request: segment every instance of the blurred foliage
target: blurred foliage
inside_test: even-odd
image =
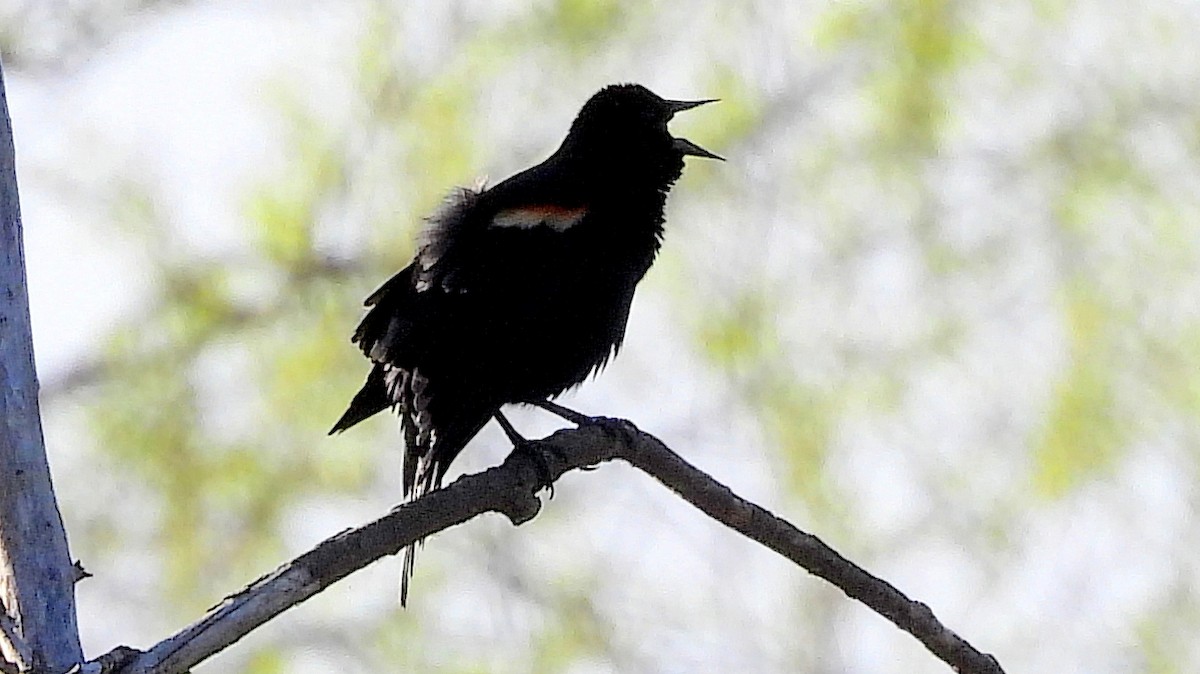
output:
[[[1171,182],[1197,163],[1200,111],[1193,100],[1160,100],[1171,83],[1103,81],[1047,58],[1090,4],[1055,0],[1016,10],[1027,49],[1011,50],[1009,33],[988,23],[1015,20],[980,3],[945,0],[872,0],[812,7],[770,2],[682,4],[561,0],[488,9],[468,3],[369,3],[337,79],[353,84],[337,106],[297,84],[272,83],[263,99],[285,131],[286,162],[240,194],[244,243],[225,257],[191,251],[149,177],[112,179],[111,221],[145,244],[155,293],[143,310],[102,340],[83,386],[58,394],[83,399],[99,453],[145,506],[162,576],[146,580],[169,597],[170,622],[184,621],[296,551],[283,532],[311,504],[399,490],[382,466],[395,464],[395,425],[377,422],[325,444],[318,442],[366,371],[348,338],[362,297],[409,259],[414,231],[450,185],[467,183],[512,152],[545,151],[557,138],[533,117],[598,75],[665,72],[724,102],[674,128],[731,161],[690,167],[671,203],[671,238],[648,285],[670,297],[671,324],[686,325],[695,357],[722,390],[720,415],[694,411],[688,423],[714,434],[743,416],[752,420],[765,446],[744,448],[746,464],[761,459],[785,503],[802,508],[805,525],[876,562],[901,565],[928,547],[968,557],[984,579],[961,600],[973,616],[1025,601],[998,594],[1009,569],[981,561],[1029,553],[1030,512],[1049,517],[1094,495],[1130,489],[1121,474],[1142,444],[1166,443],[1196,468],[1200,395],[1200,315],[1182,315],[1200,257],[1194,184]],[[504,590],[501,609],[482,598],[442,615],[432,599],[406,614],[392,608],[339,612],[336,598],[321,606],[347,640],[329,646],[365,671],[572,671],[592,666],[630,671],[664,666],[645,655],[663,634],[626,621],[621,602],[597,600],[626,575],[586,566],[559,584],[532,561],[507,559],[539,587]],[[712,619],[746,650],[759,638],[774,642],[778,671],[850,669],[846,645],[835,639],[844,599],[806,586],[771,592],[789,602],[787,625],[777,604],[739,627],[712,597],[687,617]],[[1182,585],[1170,596],[1170,610],[1134,609],[1119,630],[1148,671],[1180,671],[1189,627],[1197,625],[1197,589]],[[509,650],[436,652],[422,639],[437,623],[468,623],[487,608],[526,629],[527,643],[503,644]],[[243,647],[240,671],[262,674],[299,670],[298,630]],[[13,28],[44,11],[18,2],[0,39],[19,65],[46,59]],[[1007,136],[1007,116],[1037,113],[1051,96],[1102,101],[1023,122],[1033,130],[1017,142]],[[1162,125],[1183,130],[1182,169],[1138,143]],[[1042,639],[1002,625],[993,632],[1018,662],[1033,662]],[[85,559],[137,541],[116,522],[83,541]],[[874,510],[862,492],[890,486],[916,515]],[[712,587],[754,581],[738,558],[729,571],[713,560]],[[420,578],[423,598],[466,564]],[[525,602],[554,616],[528,627],[521,620]],[[499,577],[495,550],[473,562]],[[690,655],[712,645],[685,640]],[[153,4],[116,2],[112,12]],[[882,455],[863,448],[881,437]]]
[[[902,0],[888,3],[845,3],[834,7],[814,30],[817,43],[830,51],[856,45],[870,48],[875,66],[864,84],[867,94],[874,99],[876,117],[870,147],[877,155],[876,167],[914,177],[903,159],[927,156],[937,145],[950,113],[944,89],[953,73],[978,52],[978,46],[969,30],[957,16],[966,6],[953,0]]]
[[[1078,480],[1085,479],[1100,469],[1112,466],[1128,425],[1119,418],[1115,402],[1115,374],[1111,366],[1111,351],[1105,343],[1109,315],[1087,287],[1067,293],[1067,326],[1070,336],[1070,366],[1055,391],[1040,445],[1035,448],[1034,481],[1040,492],[1048,496],[1060,497],[1068,493]]]
[[[778,366],[784,357],[783,346],[775,332],[774,317],[778,315],[779,307],[768,305],[766,294],[760,292],[737,298],[728,309],[707,312],[697,335],[705,354],[714,365],[724,370],[738,387],[747,404],[755,409],[760,422],[777,444],[779,456],[786,466],[784,483],[789,486],[789,492],[808,502],[823,513],[837,507],[837,496],[824,476],[824,462],[830,439],[833,416],[831,393],[798,383],[792,373]]]
[[[49,2],[42,0],[5,0],[0,6],[0,53],[4,54],[8,66],[28,71],[51,72],[78,66],[122,31],[154,11],[162,11],[190,4],[190,0],[56,0]]]
[[[531,27],[534,33],[557,42],[556,46],[576,56],[584,55],[598,43],[606,40],[631,23],[631,5],[617,0],[563,0],[543,5],[537,12],[537,21]]]

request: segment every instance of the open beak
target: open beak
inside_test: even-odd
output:
[[[702,148],[688,140],[681,138],[674,138],[673,148],[686,156],[695,156],[724,161],[723,158]],[[693,101],[665,100],[665,102],[671,116],[683,111],[689,110],[705,104],[715,102],[720,99],[704,99]]]
[[[673,148],[686,156],[695,156],[724,161],[724,158],[712,153],[684,138],[673,138]]]

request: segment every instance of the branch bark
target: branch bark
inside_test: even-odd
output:
[[[959,672],[975,674],[1004,674],[996,659],[979,651],[939,622],[927,605],[911,600],[894,587],[864,571],[815,538],[736,494],[687,462],[654,437],[621,420],[606,420],[559,432],[537,443],[546,450],[541,462],[525,451],[514,451],[503,464],[483,472],[462,477],[449,486],[402,505],[365,526],[340,533],[226,599],[203,618],[145,652],[115,651],[79,669],[82,674],[181,674],[285,610],[305,600],[353,572],[420,539],[488,512],[500,512],[519,525],[537,515],[541,504],[536,494],[546,476],[552,482],[569,470],[584,468],[612,459],[622,459],[654,477],[706,514],[787,557],[813,574],[826,579],[921,641],[929,651]]]
[[[56,502],[44,446],[38,403],[38,386],[34,363],[12,130],[0,62],[0,418],[4,419],[0,431],[0,599],[15,628],[0,641],[0,648],[8,661],[20,664],[23,671],[60,673],[83,659],[75,613],[74,579],[64,526]]]

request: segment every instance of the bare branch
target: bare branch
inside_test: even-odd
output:
[[[979,651],[941,623],[926,604],[912,600],[887,582],[874,576],[842,556],[815,536],[802,531],[763,508],[736,495],[730,489],[687,462],[656,438],[640,431],[629,424],[627,429],[633,439],[621,453],[622,458],[655,478],[712,518],[788,558],[811,573],[832,583],[850,597],[861,602],[922,642],[930,652],[959,672],[978,674],[1004,674],[995,657]]]
[[[12,132],[0,63],[0,419],[5,420],[0,426],[0,596],[11,622],[11,634],[27,647],[24,655],[9,650],[19,642],[11,637],[0,642],[9,661],[23,660],[30,670],[61,672],[82,660],[75,611],[73,575],[65,531],[55,498],[43,441],[38,402],[38,384],[35,372]]]
[[[353,572],[416,541],[487,512],[501,512],[517,525],[537,515],[541,505],[535,494],[539,486],[539,467],[529,452],[515,452],[501,465],[478,474],[463,476],[448,487],[430,493],[413,502],[400,505],[381,518],[362,527],[340,533],[225,600],[202,619],[130,660],[120,672],[127,674],[180,674],[231,644],[276,615],[310,597]],[[571,432],[570,463],[553,460],[551,476],[555,479],[567,470],[613,458],[616,448],[609,437],[595,427]],[[557,446],[563,436],[561,432],[543,442]]]
[[[711,517],[776,551],[838,587],[919,639],[932,653],[960,672],[975,674],[1004,674],[995,659],[978,651],[940,623],[926,605],[912,601],[889,584],[864,571],[815,538],[740,497],[679,457],[660,441],[623,420],[599,420],[572,430],[563,430],[532,445],[545,450],[540,460],[530,451],[514,451],[502,465],[477,474],[464,476],[445,488],[398,507],[373,523],[340,533],[223,601],[203,618],[143,653],[128,649],[118,659],[115,652],[103,656],[105,667],[86,666],[79,671],[130,674],[182,674],[285,610],[305,600],[353,572],[420,539],[488,512],[500,512],[519,525],[538,514],[541,503],[535,495],[544,476],[556,481],[563,473],[619,457],[648,473]]]

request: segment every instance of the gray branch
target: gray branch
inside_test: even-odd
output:
[[[657,439],[618,419],[559,432],[537,443],[546,450],[543,467],[526,451],[513,452],[503,464],[478,474],[464,476],[447,487],[400,506],[363,527],[342,532],[228,598],[195,623],[143,653],[129,649],[115,651],[80,668],[81,674],[180,674],[243,637],[253,629],[355,571],[418,540],[488,512],[502,513],[518,525],[538,514],[541,504],[536,496],[544,468],[552,482],[565,472],[620,458],[651,475],[711,517],[775,551],[830,582],[920,640],[929,651],[959,672],[978,674],[1004,674],[996,659],[979,651],[941,624],[926,605],[910,600],[897,589],[846,560],[815,537],[801,531],[762,508],[743,499],[683,459]]]
[[[0,63],[0,419],[4,420],[0,428],[0,596],[14,632],[0,641],[0,649],[8,661],[21,664],[23,671],[61,672],[82,660],[74,602],[74,578],[65,531],[55,498],[43,440],[38,403],[38,383],[35,373],[12,129],[3,82],[3,67]]]

